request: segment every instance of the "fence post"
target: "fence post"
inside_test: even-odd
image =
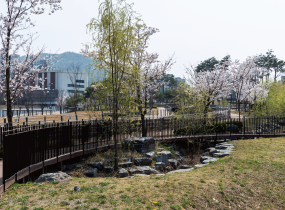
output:
[[[61,123],[63,120],[63,116],[61,114]]]
[[[85,136],[83,136],[83,131],[82,133],[84,126],[84,122],[82,118],[81,134],[81,138],[83,147],[83,157],[85,154],[85,143],[84,145],[85,138],[84,140]],[[84,137],[84,138],[83,139],[83,137]]]
[[[243,116],[243,121],[244,133],[244,139],[245,137],[245,116]]]

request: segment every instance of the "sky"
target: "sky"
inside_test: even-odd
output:
[[[173,74],[177,77],[187,76],[185,72],[185,66],[195,65],[204,60],[213,57],[221,59],[227,54],[231,55],[232,59],[244,60],[249,56],[264,54],[271,48],[278,59],[285,60],[285,48],[284,44],[285,32],[285,11],[285,0],[279,0],[183,0],[127,0],[128,3],[134,3],[133,9],[140,14],[143,21],[149,26],[157,28],[161,31],[150,38],[148,52],[156,52],[160,55],[159,60],[163,61],[173,54],[176,62],[173,66],[169,73]],[[92,41],[90,34],[87,33],[86,26],[92,18],[97,18],[99,4],[98,0],[62,0],[62,4],[63,10],[58,11],[51,15],[45,14],[31,17],[35,22],[35,26],[30,32],[37,32],[39,36],[33,45],[35,49],[45,46],[47,53],[61,53],[70,51],[79,53],[83,45]],[[0,13],[5,14],[6,10],[5,1],[0,0]]]

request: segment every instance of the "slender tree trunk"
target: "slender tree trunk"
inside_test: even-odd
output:
[[[238,106],[239,118],[239,122],[240,120],[240,100],[238,100]]]
[[[7,35],[7,48],[5,49],[6,51],[6,64],[7,62],[9,66],[7,67],[6,72],[6,91],[7,109],[7,115],[9,128],[11,126],[12,128],[12,119],[13,115],[12,110],[12,104],[10,90],[10,83],[9,85],[10,77],[10,71],[11,57],[9,56],[9,52],[10,34],[10,30],[8,30]]]

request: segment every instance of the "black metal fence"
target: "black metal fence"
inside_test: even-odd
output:
[[[6,126],[1,128],[1,134],[0,147],[3,154],[3,186],[0,182],[0,192],[11,185],[14,181],[23,177],[33,171],[43,168],[48,164],[54,164],[68,158],[86,154],[91,151],[96,151],[97,147],[114,145],[113,121],[109,120],[95,120],[85,121],[81,121],[44,124],[15,126],[8,131]],[[177,137],[191,137],[201,135],[212,135],[212,137],[225,134],[233,135],[234,134],[256,134],[254,135],[283,133],[285,125],[285,118],[281,117],[261,118],[222,119],[216,118],[207,119],[201,118],[196,118],[184,116],[179,118],[170,117],[166,118],[146,119],[144,124],[148,137],[153,137],[157,139],[163,139]],[[136,136],[141,136],[142,125],[140,120],[120,120],[116,133],[119,142],[127,137]],[[49,163],[45,160],[53,160]]]

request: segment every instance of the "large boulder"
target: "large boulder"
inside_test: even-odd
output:
[[[175,169],[177,168],[177,160],[173,159],[170,159],[168,160],[170,165]]]
[[[156,153],[159,155],[167,155],[168,159],[171,159],[172,157],[172,155],[170,151],[163,151]]]
[[[159,172],[154,169],[153,169],[148,166],[139,166],[135,168],[132,168],[129,170],[130,174],[144,174],[148,175],[153,174],[159,174]]]
[[[84,172],[84,175],[88,177],[96,177],[97,175],[97,170],[98,170],[96,167],[95,169]]]
[[[137,166],[150,166],[152,162],[152,159],[148,158],[135,158],[134,160],[134,164]]]
[[[133,165],[133,163],[131,162],[122,162],[124,163],[119,163],[118,166],[122,168],[126,168],[134,166]]]
[[[168,163],[168,156],[164,154],[154,157],[154,160],[157,162],[163,162],[167,167]]]
[[[144,153],[152,151],[155,149],[155,141],[153,137],[133,137],[129,138],[125,138],[124,140],[124,144],[127,145],[134,145],[134,149],[138,152],[140,153]]]
[[[100,162],[91,162],[86,164],[91,167],[96,168],[99,170],[103,170],[104,168],[104,162],[102,161],[98,161]]]
[[[68,174],[65,173],[60,171],[61,172],[56,173],[52,173],[42,174],[36,181],[35,179],[35,183],[49,182],[56,181],[62,181],[67,180],[71,178]]]
[[[118,170],[118,174],[120,178],[123,178],[128,176],[128,171],[125,169],[122,168]]]
[[[166,167],[164,163],[162,162],[158,162],[156,163],[155,164],[155,169],[161,171],[163,171],[165,168]]]

